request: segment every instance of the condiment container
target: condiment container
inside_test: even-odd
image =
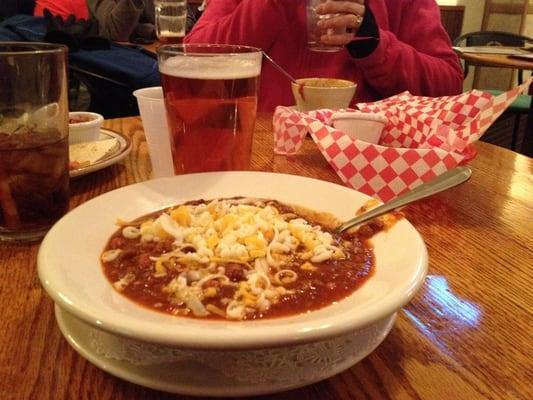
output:
[[[346,133],[353,139],[357,139],[365,142],[378,144],[384,127],[388,119],[384,116],[380,114],[366,113],[355,111],[353,112],[340,112],[333,114],[331,119],[332,121],[333,127]]]
[[[99,139],[101,127],[104,119],[102,115],[96,113],[81,111],[69,113],[69,144],[74,144],[95,141]]]

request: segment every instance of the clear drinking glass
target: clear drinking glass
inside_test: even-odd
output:
[[[258,87],[261,68],[262,53],[260,49],[245,46],[229,45],[186,44],[161,46],[158,50],[159,66],[164,94],[171,140],[175,174],[196,172],[230,170],[245,170],[249,168],[253,135],[256,117]]]
[[[341,31],[337,32],[333,29],[329,29],[325,31],[319,28],[317,24],[320,20],[328,19],[337,14],[318,15],[315,10],[318,5],[322,3],[336,0],[307,0],[306,10],[307,12],[307,41],[309,49],[314,51],[329,52],[341,51],[342,46],[327,45],[320,42],[320,36],[328,32],[328,34],[345,33]]]
[[[68,136],[68,115],[66,61],[67,48],[59,45],[39,43],[0,42],[0,241],[19,240],[38,240],[69,208],[69,159]]]
[[[186,30],[187,4],[187,0],[154,0],[155,10],[155,20],[156,34],[159,40],[163,43],[182,43]]]

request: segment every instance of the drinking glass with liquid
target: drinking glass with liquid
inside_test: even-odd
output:
[[[55,222],[67,212],[69,205],[69,163],[67,81],[66,74],[66,47],[54,44],[34,43],[2,42],[0,46],[0,241],[27,241],[40,239]]]
[[[156,34],[159,40],[163,43],[182,43],[184,37],[186,32],[187,4],[187,0],[154,0],[155,10],[155,24]]]
[[[324,30],[318,27],[318,22],[338,15],[340,14],[328,14],[320,15],[316,13],[316,8],[319,4],[331,1],[337,1],[335,0],[307,0],[306,8],[307,20],[307,41],[309,49],[313,51],[328,52],[336,52],[341,50],[342,46],[323,44],[325,43],[320,42],[320,37],[325,34],[340,34],[345,33],[341,30],[331,28]]]
[[[164,93],[168,124],[171,136],[171,147],[175,174],[212,171],[245,170],[249,168],[256,115],[259,80],[261,69],[262,53],[260,49],[245,46],[231,45],[188,44],[184,45],[163,45],[158,50],[159,68]]]

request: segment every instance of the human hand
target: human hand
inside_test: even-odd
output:
[[[362,23],[365,12],[364,0],[348,0],[344,1],[339,0],[335,1],[327,1],[317,6],[316,11],[317,15],[331,15],[331,18],[321,19],[318,23],[318,27],[325,33],[320,38],[320,42],[325,44],[337,46],[344,46],[352,41]]]

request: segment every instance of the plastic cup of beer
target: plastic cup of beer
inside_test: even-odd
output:
[[[186,32],[187,4],[187,0],[154,0],[155,12],[155,30],[159,41],[163,43],[182,43],[184,37]]]
[[[137,100],[145,134],[152,166],[152,176],[155,178],[173,176],[174,170],[170,146],[169,132],[168,128],[162,86],[139,89],[133,93]]]
[[[164,94],[170,133],[175,174],[213,171],[236,170],[245,170],[249,168],[256,115],[258,87],[261,69],[262,53],[260,49],[235,45],[185,44],[187,45],[165,45],[158,48],[159,67]]]
[[[67,212],[69,205],[69,161],[68,124],[69,120],[67,94],[66,56],[67,48],[59,45],[42,43],[14,42],[2,42],[0,46],[0,241],[27,241],[40,239],[55,222]]]
[[[330,29],[324,30],[318,27],[318,22],[322,20],[329,19],[337,14],[330,14],[318,15],[316,12],[316,8],[319,4],[330,1],[336,1],[334,0],[307,0],[306,8],[307,22],[307,41],[309,49],[313,51],[326,52],[336,52],[341,50],[343,46],[329,45],[320,42],[320,37],[325,34],[341,34],[345,32]]]

